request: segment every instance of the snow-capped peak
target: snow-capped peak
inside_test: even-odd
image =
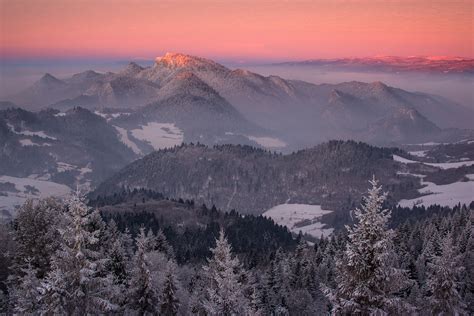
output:
[[[184,54],[180,53],[173,53],[169,52],[162,56],[156,58],[155,62],[155,66],[162,66],[170,68],[187,68],[212,69],[217,68],[222,69],[226,69],[225,67],[211,60],[199,57]]]

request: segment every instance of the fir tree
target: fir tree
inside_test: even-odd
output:
[[[174,257],[174,253],[172,248],[169,244],[162,230],[161,229],[157,231],[156,238],[156,249],[161,252],[167,255],[168,258],[173,259]]]
[[[461,264],[461,256],[456,253],[456,246],[453,242],[452,236],[450,233],[442,240],[441,247],[441,255],[434,255],[431,263],[428,263],[428,276],[427,281],[428,299],[430,310],[433,315],[454,315],[463,314],[466,306],[458,290],[460,283],[460,277],[465,268]]]
[[[108,258],[105,270],[112,275],[115,284],[121,286],[125,286],[127,282],[130,262],[132,258],[131,254],[127,251],[128,243],[130,243],[130,236],[127,236],[126,233],[120,233],[117,228],[115,221],[111,220],[108,224],[106,232],[105,250],[104,248],[105,256]]]
[[[23,277],[19,278],[18,286],[11,290],[10,296],[14,302],[14,309],[15,313],[22,314],[32,314],[37,312],[40,308],[40,304],[39,300],[40,296],[40,281],[37,277],[37,270],[32,267],[30,260],[27,260],[27,264],[26,268],[22,268]]]
[[[68,210],[65,214],[66,226],[60,230],[61,237],[59,249],[53,257],[51,263],[52,269],[48,274],[42,286],[42,293],[41,297],[45,313],[53,313],[77,315],[81,315],[100,311],[107,312],[115,310],[116,306],[112,304],[109,296],[112,286],[110,278],[98,275],[102,264],[99,253],[93,249],[99,241],[97,237],[99,230],[89,231],[91,221],[89,209],[79,197],[75,194],[68,203]]]
[[[255,316],[259,316],[264,315],[264,312],[262,306],[262,299],[261,294],[257,287],[253,285],[252,291],[249,302],[248,311],[248,315]]]
[[[337,314],[366,314],[389,313],[400,314],[407,311],[410,307],[400,296],[401,292],[410,286],[405,272],[397,267],[397,260],[392,241],[392,231],[387,229],[387,223],[391,213],[382,207],[386,197],[374,177],[370,182],[372,186],[368,191],[368,197],[364,198],[364,202],[361,209],[354,210],[358,222],[352,227],[347,227],[348,233],[348,240],[345,251],[336,262],[336,279],[337,285],[335,291],[325,287],[325,293],[333,305],[332,313]]]
[[[174,268],[170,265],[166,274],[165,281],[162,292],[160,302],[160,309],[161,315],[169,316],[173,316],[178,314],[179,304],[179,300],[177,297],[177,288],[175,276],[174,272]]]
[[[142,227],[139,234],[136,238],[136,250],[133,261],[133,267],[131,273],[128,295],[128,300],[127,309],[135,312],[141,315],[152,315],[158,313],[159,307],[159,297],[155,288],[150,269],[151,262],[150,261],[149,256],[152,251],[153,238],[152,234],[145,234],[145,229]]]
[[[38,276],[43,277],[50,269],[50,264],[51,258],[59,247],[60,236],[57,229],[63,226],[64,212],[63,205],[51,198],[48,198],[37,202],[30,200],[26,201],[24,205],[18,209],[17,216],[14,223],[13,237],[17,247],[14,256],[15,265],[13,269],[17,274],[21,275],[21,269],[28,265],[37,270]],[[25,263],[28,259],[28,264]]]
[[[232,315],[243,314],[247,309],[248,303],[243,293],[243,287],[239,279],[241,267],[238,259],[233,257],[230,246],[224,234],[222,229],[216,242],[216,247],[211,249],[213,256],[208,261],[208,265],[203,268],[207,278],[207,289],[203,306],[207,314],[212,315]]]

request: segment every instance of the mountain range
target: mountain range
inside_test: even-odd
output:
[[[298,66],[307,66],[322,67],[328,70],[378,72],[392,73],[405,72],[412,72],[438,74],[457,74],[474,75],[474,59],[470,58],[441,56],[411,56],[407,57],[393,56],[374,56],[376,57],[356,58],[317,59],[279,63],[273,65]]]
[[[157,59],[152,67],[142,67],[135,63],[131,63],[118,73],[99,73],[89,70],[61,80],[48,74],[21,93],[9,99],[16,104],[35,110],[50,107],[62,110],[78,106],[94,110],[114,109],[131,113],[128,120],[125,116],[113,123],[128,130],[140,128],[149,123],[172,123],[185,132],[185,139],[209,144],[227,142],[235,143],[244,141],[250,144],[258,143],[265,147],[265,142],[257,140],[270,138],[288,150],[307,147],[334,138],[362,140],[378,144],[402,143],[414,139],[421,141],[453,141],[472,136],[472,131],[462,130],[470,127],[474,111],[442,97],[423,93],[410,92],[388,86],[381,82],[368,83],[356,82],[317,85],[297,80],[288,80],[275,76],[264,76],[241,69],[232,70],[208,59],[176,53],[168,53]],[[414,127],[398,133],[395,127],[409,125]],[[391,131],[387,132],[385,126],[392,126]]]

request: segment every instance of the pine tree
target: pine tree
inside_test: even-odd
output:
[[[400,296],[400,293],[410,285],[405,272],[397,267],[397,259],[392,241],[393,232],[387,229],[387,223],[390,216],[390,211],[382,208],[386,195],[381,192],[382,188],[378,184],[374,177],[370,182],[372,186],[368,191],[368,197],[364,197],[364,202],[361,209],[354,210],[358,222],[352,227],[346,227],[348,231],[348,240],[345,251],[336,261],[336,281],[337,285],[335,291],[323,286],[326,295],[333,305],[332,313],[337,314],[363,314],[389,313],[400,314],[411,308]]]
[[[159,307],[159,297],[155,288],[150,268],[151,263],[149,257],[151,251],[152,253],[153,236],[150,234],[145,235],[145,229],[142,227],[139,234],[136,238],[136,250],[133,261],[133,267],[131,274],[128,295],[128,300],[127,309],[135,312],[141,315],[152,315],[158,313]]]
[[[97,230],[90,231],[90,211],[78,195],[74,195],[68,203],[68,210],[65,214],[66,226],[60,230],[61,237],[59,249],[52,258],[51,263],[52,268],[42,285],[42,293],[41,298],[45,313],[53,313],[79,315],[91,313],[114,311],[116,307],[109,298],[109,291],[112,287],[110,278],[99,275],[99,269],[102,264],[99,252],[93,250],[99,242]]]
[[[242,268],[237,258],[234,258],[231,252],[231,248],[224,234],[222,229],[216,242],[216,247],[211,249],[213,256],[208,261],[208,265],[203,268],[207,279],[207,289],[203,306],[207,314],[212,315],[233,315],[242,314],[247,310],[248,302],[243,293],[243,285],[239,279]]]
[[[456,246],[453,242],[452,236],[449,232],[442,241],[441,246],[441,255],[434,255],[431,263],[428,263],[428,276],[427,280],[428,300],[432,315],[455,315],[462,314],[465,310],[466,305],[463,301],[458,289],[460,282],[460,277],[465,268],[461,264],[461,257],[457,250]]]
[[[179,300],[176,295],[177,289],[176,281],[175,276],[174,269],[170,263],[170,265],[166,275],[162,293],[160,299],[161,304],[160,305],[160,309],[161,315],[169,316],[173,316],[178,314],[179,304]]]

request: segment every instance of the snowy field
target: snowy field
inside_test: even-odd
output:
[[[452,207],[459,203],[464,204],[470,204],[474,199],[474,174],[467,175],[470,181],[464,182],[459,182],[443,185],[437,185],[431,182],[426,182],[422,180],[421,182],[424,187],[418,190],[421,193],[427,195],[413,199],[400,201],[399,205],[403,207],[411,207],[414,205],[422,205],[427,206],[435,204]]]
[[[172,147],[176,145],[180,145],[184,139],[182,130],[181,130],[172,123],[160,123],[152,122],[143,126],[139,129],[135,129],[131,131],[133,136],[138,139],[144,141],[148,142],[155,150]]]
[[[421,157],[425,157],[426,155],[427,150],[422,150],[418,151],[411,151],[408,153],[414,156]]]
[[[321,215],[333,212],[329,210],[323,210],[320,205],[296,204],[288,204],[286,203],[275,206],[267,211],[262,215],[274,220],[277,224],[285,226],[292,232],[297,234],[300,232],[305,233],[318,238],[322,235],[327,236],[332,233],[333,229],[324,227],[325,225],[320,222]],[[294,226],[303,221],[307,221],[306,225],[299,227]]]
[[[7,194],[7,196],[0,195],[0,209],[5,209],[12,211],[16,206],[21,205],[29,198],[45,198],[49,196],[62,197],[66,197],[71,191],[71,189],[65,185],[43,180],[27,178],[22,178],[7,176],[0,176],[0,183],[13,183],[17,192],[2,191],[3,194]]]
[[[472,160],[462,161],[458,162],[442,163],[428,163],[411,160],[402,157],[397,155],[393,155],[393,160],[396,161],[407,164],[414,163],[420,163],[431,166],[436,167],[443,169],[447,169],[458,168],[464,166],[470,166],[474,165],[474,161]]]
[[[255,142],[264,147],[269,149],[274,148],[283,148],[283,147],[287,146],[287,144],[281,140],[277,138],[267,137],[263,137],[247,136],[248,139]]]

